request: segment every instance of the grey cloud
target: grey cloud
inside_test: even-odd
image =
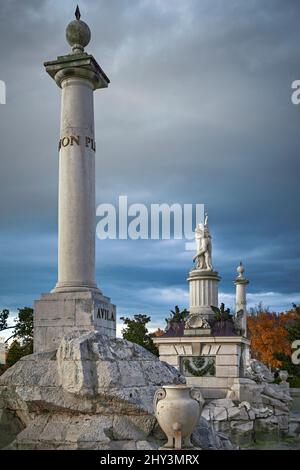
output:
[[[82,17],[92,28],[92,41],[89,48],[112,80],[110,88],[97,92],[95,99],[97,145],[97,202],[114,202],[120,194],[127,194],[132,202],[205,203],[209,211],[215,246],[215,262],[223,276],[224,292],[231,292],[235,266],[241,256],[246,261],[253,291],[292,293],[299,291],[299,227],[295,205],[298,198],[299,160],[299,108],[290,104],[291,82],[298,77],[300,58],[298,23],[300,5],[298,1],[260,0],[243,2],[222,0],[147,1],[129,0],[89,1],[81,3]],[[1,78],[7,82],[8,104],[0,107],[1,118],[0,135],[1,148],[0,197],[1,233],[1,295],[15,291],[38,293],[52,287],[55,280],[57,213],[57,143],[59,132],[59,91],[43,69],[43,62],[69,50],[64,38],[65,25],[73,16],[74,2],[34,1],[15,1],[0,4]],[[132,300],[128,308],[139,302],[133,291],[137,282],[141,289],[150,285],[166,288],[170,285],[185,288],[185,277],[190,261],[181,244],[173,245],[150,243],[138,244],[104,241],[98,243],[98,277],[107,290],[116,295],[121,309],[123,304],[122,296],[131,291]],[[16,243],[21,251],[18,257],[12,257]]]

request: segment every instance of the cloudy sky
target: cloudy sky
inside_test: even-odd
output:
[[[87,50],[93,54],[111,80],[109,88],[95,93],[95,109],[97,152],[97,203],[116,203],[120,195],[127,195],[130,203],[204,203],[209,212],[214,251],[214,265],[221,275],[221,299],[233,307],[234,281],[236,265],[243,259],[251,283],[249,287],[249,305],[255,305],[260,301],[277,311],[289,308],[293,302],[300,302],[299,271],[299,188],[300,108],[291,103],[291,83],[300,77],[300,1],[293,0],[81,0],[82,19],[91,27],[92,40]],[[73,17],[76,1],[6,0],[0,4],[1,78],[7,85],[7,105],[1,105],[0,143],[1,147],[0,197],[0,308],[16,309],[31,304],[42,293],[52,289],[56,281],[57,257],[57,199],[58,165],[57,143],[59,136],[60,92],[43,68],[43,63],[69,51],[64,35],[66,25]],[[102,289],[117,305],[119,315],[147,312],[152,318],[152,326],[163,326],[168,310],[176,304],[188,306],[186,275],[192,265],[192,253],[185,250],[185,240],[97,240],[97,280]]]

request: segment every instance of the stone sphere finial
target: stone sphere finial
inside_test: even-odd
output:
[[[84,22],[80,20],[81,14],[78,5],[77,6],[75,13],[76,20],[71,21],[68,25],[66,31],[66,38],[68,42],[72,48],[73,53],[79,53],[83,52],[85,47],[89,44],[91,37],[91,33],[88,25]]]
[[[241,261],[239,265],[237,268],[238,277],[243,277],[245,270],[244,266],[243,265]]]

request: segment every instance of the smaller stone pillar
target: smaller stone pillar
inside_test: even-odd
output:
[[[241,261],[237,269],[238,275],[234,282],[236,289],[236,315],[241,311],[243,311],[243,315],[241,317],[241,327],[244,331],[243,335],[247,338],[247,312],[246,291],[246,287],[249,283],[249,280],[246,279],[244,275],[245,269]]]

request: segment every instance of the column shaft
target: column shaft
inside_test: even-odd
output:
[[[62,81],[61,124],[59,162],[59,201],[58,256],[58,282],[55,291],[78,289],[95,288],[95,154],[93,92],[93,85],[88,79],[73,77]]]

